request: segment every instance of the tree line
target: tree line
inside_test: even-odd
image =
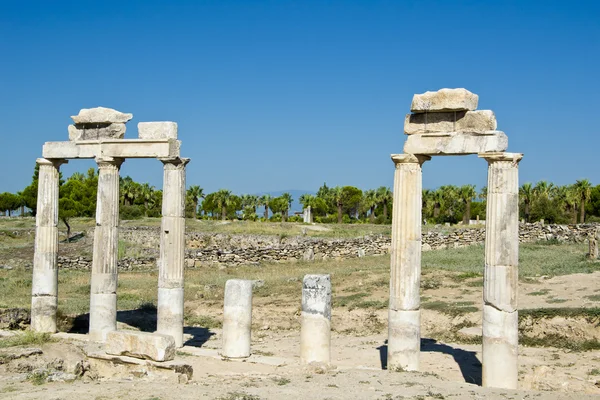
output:
[[[560,186],[544,181],[523,184],[519,190],[520,218],[528,222],[543,220],[550,223],[600,222],[600,185],[594,186],[585,178],[570,185]],[[393,197],[391,189],[385,186],[364,191],[354,186],[342,186],[330,187],[324,183],[315,194],[302,194],[298,200],[303,208],[311,207],[314,223],[369,223],[382,224],[391,223]],[[228,220],[237,219],[255,221],[285,222],[289,221],[302,222],[302,215],[289,215],[293,199],[291,193],[284,193],[280,196],[247,194],[237,195],[226,189],[206,194],[200,186],[194,185],[187,188],[186,205],[186,217],[193,218]],[[477,191],[475,185],[446,185],[433,190],[423,188],[422,197],[423,219],[425,223],[459,223],[468,224],[471,219],[485,219],[487,187]],[[86,173],[74,172],[66,181],[60,175],[59,217],[70,231],[69,219],[76,217],[95,217],[98,176],[96,168],[90,168]],[[146,183],[139,183],[128,176],[120,178],[120,215],[122,219],[134,219],[144,217],[160,217],[162,205],[162,191]],[[0,211],[9,216],[16,210],[20,210],[20,215],[35,215],[39,170],[36,164],[31,183],[18,193],[0,193]]]

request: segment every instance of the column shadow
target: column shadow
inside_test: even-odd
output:
[[[482,386],[482,364],[476,356],[476,352],[453,347],[442,343],[440,343],[433,339],[421,339],[421,352],[437,352],[450,355],[452,356],[459,367],[465,381],[466,382]],[[388,346],[387,347],[387,339],[383,345],[376,348],[379,352],[380,360],[382,369],[387,369]]]

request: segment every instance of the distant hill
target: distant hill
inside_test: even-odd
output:
[[[303,194],[311,194],[315,196],[316,192],[307,190],[291,189],[288,190],[274,191],[254,193],[252,194],[260,196],[267,194],[271,195],[273,197],[278,197],[287,192],[292,196],[293,200],[289,214],[291,215],[295,212],[302,212],[302,206],[299,202],[299,197]],[[261,207],[257,209],[258,216],[263,214],[265,208]]]

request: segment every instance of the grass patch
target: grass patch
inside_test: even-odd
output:
[[[41,385],[45,383],[46,383],[48,376],[48,372],[46,371],[34,371],[27,376],[27,380],[31,382],[34,385]]]
[[[550,299],[546,300],[547,303],[552,304],[556,304],[563,303],[569,301],[566,299],[556,298],[554,299]]]
[[[8,337],[0,340],[0,348],[5,348],[19,346],[29,346],[33,345],[37,346],[41,346],[47,343],[54,341],[49,333],[41,333],[30,331],[26,331],[23,333]]]
[[[420,304],[422,308],[436,311],[454,317],[465,314],[480,311],[477,307],[473,306],[474,303],[470,301],[449,303],[442,301],[433,301]]]
[[[260,400],[260,397],[246,393],[242,392],[230,392],[225,395],[217,398],[214,400]]]
[[[359,293],[355,293],[350,295],[344,296],[336,296],[334,297],[333,306],[336,307],[349,307],[365,297],[367,297],[370,295],[368,293],[360,292]]]
[[[272,380],[279,386],[283,386],[288,384],[292,381],[290,379],[284,378],[273,378]]]
[[[215,328],[219,328],[222,326],[222,322],[210,316],[206,315],[186,315],[184,319],[186,325],[190,326],[207,328],[208,329]]]
[[[543,289],[541,290],[528,293],[527,294],[527,295],[534,296],[541,296],[546,295],[551,291],[548,289]]]
[[[452,276],[449,278],[456,282],[461,282],[470,279],[476,278],[480,278],[482,274],[473,271],[470,271],[461,273]]]
[[[600,302],[600,295],[588,295],[583,297],[591,301]]]

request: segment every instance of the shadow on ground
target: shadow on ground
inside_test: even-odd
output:
[[[157,328],[157,310],[155,306],[151,304],[143,304],[140,308],[133,310],[117,311],[117,322],[123,323],[144,332],[155,332]],[[69,333],[87,334],[89,330],[89,314],[82,314],[75,317],[60,316],[60,323],[61,331],[65,331]],[[207,328],[199,327],[184,327],[184,333],[193,336],[183,344],[196,347],[200,347],[205,343],[215,334]]]
[[[421,339],[421,352],[437,352],[450,355],[452,356],[458,365],[465,380],[465,382],[480,385],[482,384],[482,364],[476,356],[476,352],[463,350],[463,349],[453,347],[446,344],[440,343],[433,339]],[[381,365],[382,369],[387,369],[388,345],[387,347],[387,339],[384,345],[376,348],[379,352]]]

